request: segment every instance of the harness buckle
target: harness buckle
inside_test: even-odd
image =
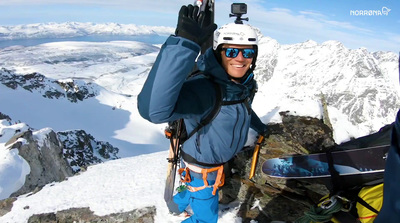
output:
[[[324,201],[320,203],[320,207],[323,209],[331,209],[337,202],[337,195],[335,195],[329,198],[330,199],[324,200]]]
[[[335,196],[341,200],[343,205],[341,210],[344,212],[348,212],[352,209],[353,205],[353,203],[348,199],[344,197],[337,195]]]
[[[338,203],[336,202],[341,202],[341,206],[342,206],[341,210],[345,212],[349,212],[352,209],[353,205],[351,201],[344,197],[337,195],[333,195],[328,199],[320,203],[320,207],[325,210],[330,209],[336,205]]]

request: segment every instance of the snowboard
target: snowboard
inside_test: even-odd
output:
[[[328,158],[326,153],[317,153],[319,154],[300,155],[269,159],[262,164],[262,172],[271,177],[290,179],[304,179],[327,178],[332,176],[329,171]],[[332,158],[335,170],[339,173],[340,176],[348,176],[372,174],[379,175],[383,174],[390,145],[384,145],[380,146],[377,146],[365,148],[339,151],[332,151]]]

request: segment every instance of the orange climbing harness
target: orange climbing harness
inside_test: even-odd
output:
[[[188,185],[187,188],[189,191],[194,192],[202,190],[206,188],[213,187],[213,191],[212,194],[215,195],[218,188],[223,186],[224,185],[225,175],[223,169],[223,165],[218,166],[213,168],[203,168],[184,162],[186,167],[184,168],[180,168],[178,171],[181,177],[181,182],[186,183],[192,182],[191,181],[190,175],[190,171],[191,171],[202,174],[202,177],[204,182],[204,186],[198,187],[193,187]],[[217,177],[216,177],[214,185],[209,185],[207,180],[207,176],[209,172],[214,172],[217,171]],[[186,172],[185,176],[182,176],[183,172]]]

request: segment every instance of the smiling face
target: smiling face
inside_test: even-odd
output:
[[[226,56],[226,52],[227,51],[223,50],[221,52],[222,66],[229,75],[234,78],[242,78],[246,73],[252,64],[253,58],[247,58],[243,57],[243,53],[239,52],[237,56],[233,58],[228,57]],[[245,45],[227,44],[222,45],[222,49],[230,48],[245,49],[252,49],[252,46]]]

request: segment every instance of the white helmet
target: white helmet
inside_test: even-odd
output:
[[[224,44],[229,44],[250,45],[257,45],[258,43],[258,37],[256,32],[250,25],[246,24],[240,24],[230,23],[221,27],[217,30],[214,32],[213,49],[213,51],[217,49],[219,45]]]

